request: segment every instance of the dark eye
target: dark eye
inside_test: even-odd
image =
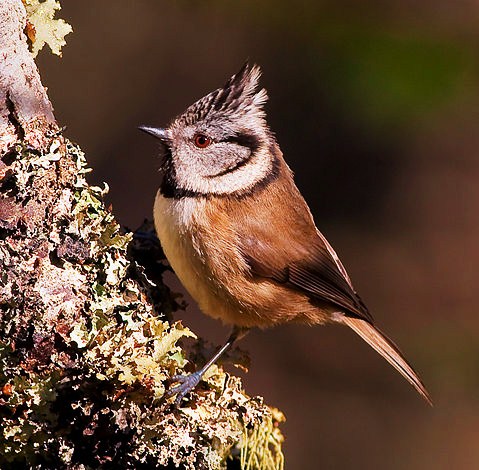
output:
[[[203,134],[196,134],[194,138],[194,144],[199,148],[205,148],[209,146],[212,142],[211,138]]]

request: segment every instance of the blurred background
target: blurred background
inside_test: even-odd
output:
[[[423,377],[436,405],[430,409],[392,368],[347,328],[287,326],[264,332],[255,331],[240,345],[251,353],[252,367],[244,379],[249,394],[259,394],[286,413],[286,469],[479,469],[479,320],[476,303],[479,256],[479,91],[479,3],[475,1],[345,0],[168,1],[150,0],[103,2],[84,0],[80,2],[64,1],[61,16],[71,23],[75,32],[67,37],[63,60],[42,51],[38,62],[60,123],[67,126],[67,135],[82,146],[93,169],[91,183],[108,182],[114,212],[121,223],[135,229],[150,212],[158,184],[158,143],[136,130],[138,124],[163,126],[198,98],[220,86],[248,59],[263,66],[263,84],[269,91],[268,119],[320,228],[335,247],[380,327],[394,338]],[[229,330],[200,314],[191,300],[189,308],[175,317],[215,343],[223,342]]]

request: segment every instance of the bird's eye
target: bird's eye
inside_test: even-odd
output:
[[[194,138],[194,144],[199,148],[205,148],[209,146],[212,142],[211,138],[203,134],[196,134]]]

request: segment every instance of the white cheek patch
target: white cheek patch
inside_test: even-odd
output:
[[[231,172],[217,177],[207,177],[203,176],[198,173],[192,173],[190,168],[186,165],[175,165],[175,170],[176,182],[179,188],[202,194],[231,194],[237,192],[244,191],[249,189],[269,175],[273,170],[273,166],[272,157],[266,149],[261,149],[256,152],[246,164]]]

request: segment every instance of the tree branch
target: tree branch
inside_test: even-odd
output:
[[[16,141],[16,137],[22,132],[24,142],[39,150],[45,149],[49,139],[46,136],[47,130],[55,130],[57,126],[53,113],[53,109],[41,82],[40,77],[32,56],[28,49],[27,38],[24,33],[26,26],[26,12],[21,0],[1,0],[0,5],[0,134],[0,153],[4,153],[11,144]]]
[[[179,306],[174,296],[163,283],[162,276],[166,266],[159,246],[147,237],[132,241],[133,235],[121,229],[102,201],[105,190],[87,185],[85,174],[89,171],[83,153],[59,134],[50,104],[27,45],[25,10],[20,0],[4,0],[0,5],[0,39],[2,58],[0,66],[0,148],[2,152],[0,163],[0,468],[149,468],[220,469],[237,465],[251,469],[282,469],[281,434],[277,426],[283,418],[281,413],[264,405],[261,397],[249,398],[243,390],[240,380],[215,367],[183,408],[177,409],[162,398],[170,376],[193,368],[180,344],[182,338],[195,335],[179,323],[168,322],[169,314]],[[200,341],[188,355],[199,362],[204,361],[205,352]]]

